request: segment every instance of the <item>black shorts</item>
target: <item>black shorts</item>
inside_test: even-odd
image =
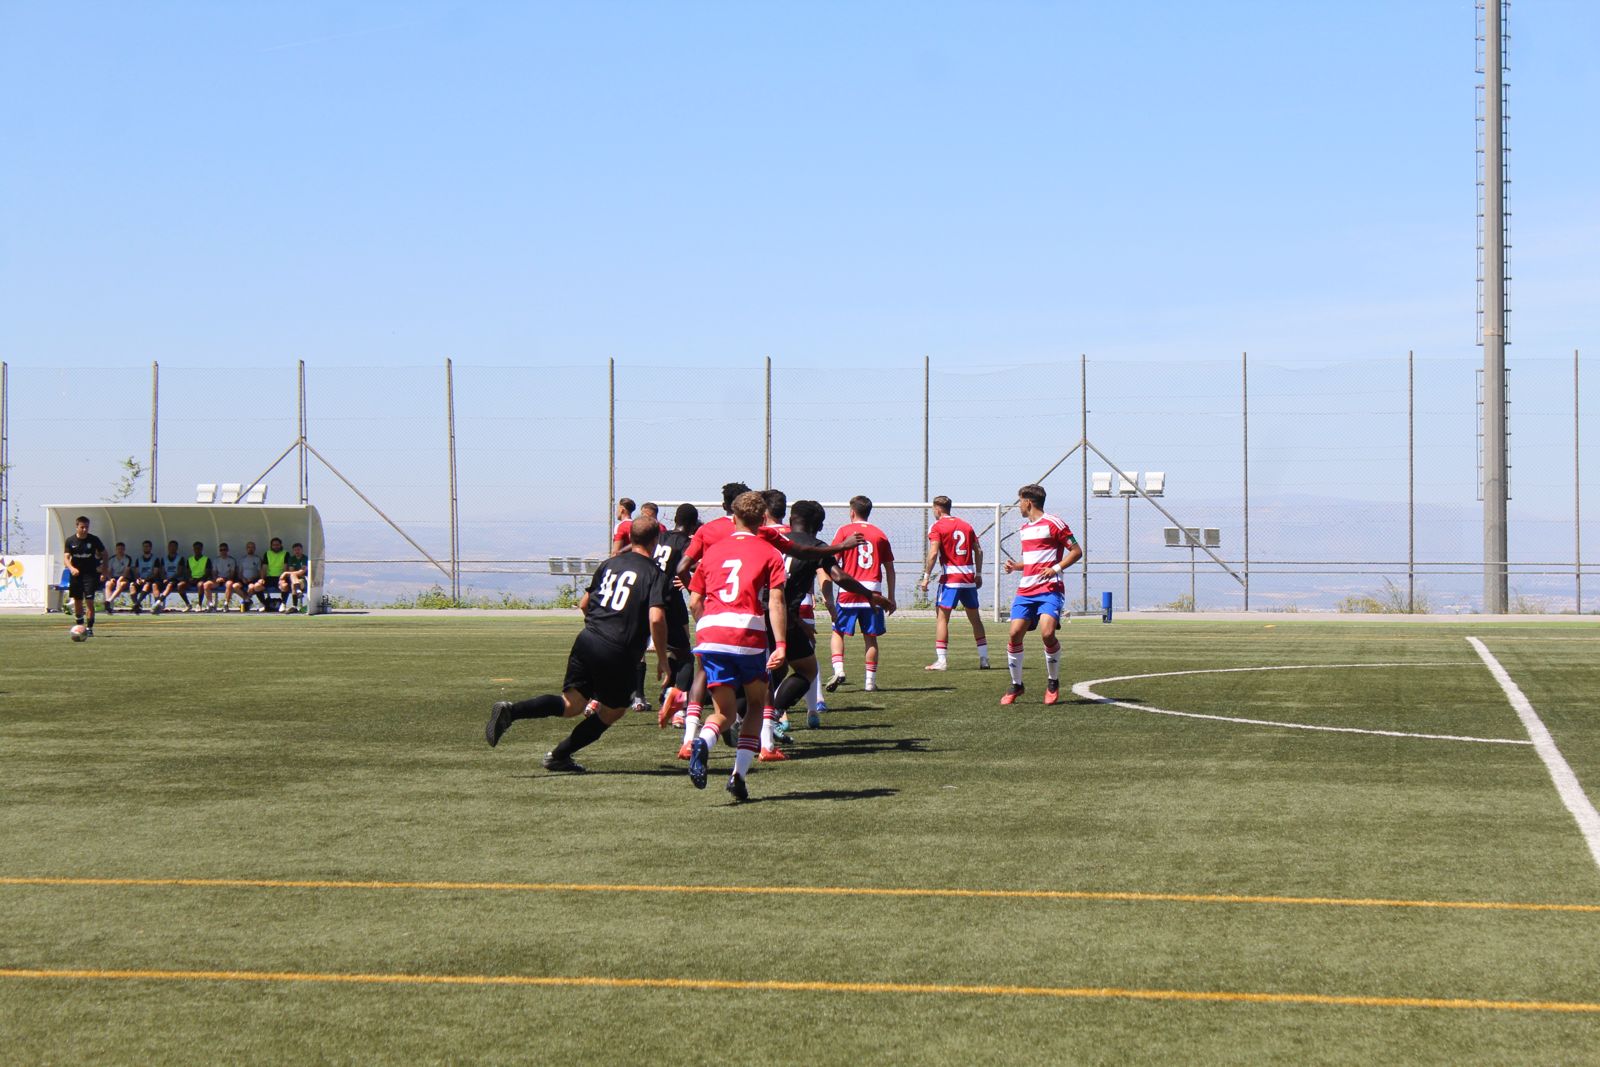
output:
[[[101,587],[100,574],[93,572],[81,571],[77,574],[69,577],[69,596],[73,599],[91,598]]]
[[[798,617],[798,612],[789,619],[786,637],[786,661],[790,662],[815,656],[816,649],[814,633]]]
[[[635,681],[635,671],[641,657],[585,629],[575,639],[569,658],[562,691],[575,689],[587,699],[597,699],[603,706],[616,709],[627,708],[632,700]]]

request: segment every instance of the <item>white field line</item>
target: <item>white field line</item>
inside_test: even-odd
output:
[[[1531,741],[1507,738],[1488,738],[1329,726],[1197,713],[1167,709],[1105,697],[1094,691],[1096,685],[1155,678],[1212,674],[1299,670],[1354,669],[1437,666],[1460,667],[1460,663],[1383,663],[1292,665],[1176,671],[1101,678],[1075,683],[1071,691],[1082,699],[1153,714],[1224,722],[1326,732],[1493,744],[1530,745]]]
[[[1467,637],[1467,641],[1472,645],[1506,695],[1532,741],[1533,747],[1544,763],[1564,804],[1576,821],[1596,864],[1600,866],[1600,814],[1587,796],[1572,769],[1560,752],[1549,732],[1524,694],[1498,661],[1478,637]]]

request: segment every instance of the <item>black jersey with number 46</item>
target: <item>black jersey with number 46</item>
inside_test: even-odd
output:
[[[664,607],[665,576],[653,559],[630,550],[601,562],[588,587],[589,604],[586,616],[586,629],[623,648],[636,657],[642,655],[649,636],[649,608]]]

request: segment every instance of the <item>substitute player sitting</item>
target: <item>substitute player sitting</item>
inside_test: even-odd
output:
[[[114,599],[125,593],[131,594],[135,577],[132,558],[127,555],[125,542],[115,542],[112,554],[105,559],[103,569],[104,580],[103,595],[107,614],[114,614]]]
[[[224,542],[218,544],[218,555],[213,561],[213,575],[202,586],[202,596],[208,612],[218,610],[217,593],[223,594],[220,609],[224,612],[228,611],[233,597],[237,593],[244,600],[243,586],[239,579],[239,563],[230,553],[229,545]]]
[[[990,670],[985,630],[979,611],[978,590],[982,584],[982,550],[972,526],[965,520],[951,514],[952,503],[950,497],[941,495],[933,498],[935,518],[927,536],[930,544],[919,586],[924,592],[928,589],[934,566],[939,565],[942,570],[935,606],[936,622],[935,661],[924,669],[931,671],[946,671],[950,617],[955,606],[963,607],[972,626],[981,670]]]
[[[688,771],[695,788],[705,788],[708,756],[725,726],[736,718],[736,687],[743,686],[748,708],[761,707],[766,701],[769,672],[785,663],[787,618],[784,596],[785,575],[782,555],[758,533],[766,509],[763,495],[747,490],[732,502],[733,533],[707,548],[690,583],[690,611],[697,621],[695,653],[702,663],[714,708],[692,744]],[[761,718],[748,713],[741,724],[733,772],[725,788],[739,801],[749,799],[745,776],[759,754]],[[768,653],[768,619],[777,638],[773,652]]]
[[[630,551],[604,560],[597,569],[579,605],[586,624],[572,645],[562,692],[515,702],[495,702],[485,729],[487,742],[494,747],[511,723],[520,719],[583,716],[567,737],[542,759],[546,770],[579,773],[586,769],[572,759],[574,753],[593,743],[626,712],[633,683],[633,667],[643,653],[648,638],[655,644],[659,680],[665,682],[669,674],[667,624],[663,601],[667,579],[652,556],[660,529],[654,520],[640,516],[630,526]],[[583,714],[591,698],[599,704],[593,714]]]
[[[861,540],[853,552],[845,553],[839,560],[841,568],[870,592],[883,592],[888,599],[888,612],[894,611],[895,575],[893,551],[886,534],[869,520],[873,505],[869,497],[858,495],[850,499],[851,520],[840,527],[834,539],[836,545],[857,535]],[[842,588],[836,594],[831,649],[833,675],[824,688],[833,693],[845,679],[845,638],[860,628],[865,646],[864,691],[871,692],[877,689],[875,678],[879,661],[879,636],[886,632],[885,611],[860,594]]]
[[[1006,560],[1005,571],[1022,573],[1011,610],[1007,657],[1011,686],[999,703],[1011,706],[1023,693],[1023,643],[1026,632],[1038,628],[1045,651],[1047,670],[1045,705],[1053,705],[1059,700],[1059,668],[1060,646],[1056,634],[1063,609],[1064,588],[1060,576],[1065,569],[1082,558],[1083,551],[1066,522],[1042,510],[1047,494],[1041,486],[1032,483],[1019,488],[1017,507],[1025,522],[1019,532],[1022,560]]]
[[[134,559],[133,566],[134,579],[132,598],[132,609],[135,615],[142,612],[142,602],[145,597],[155,597],[161,583],[161,560],[153,553],[153,542],[146,540],[142,542],[140,555]]]

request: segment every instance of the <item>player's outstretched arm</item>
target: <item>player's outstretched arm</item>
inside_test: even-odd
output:
[[[826,572],[830,585],[824,588],[844,590],[867,599],[875,605],[889,611],[893,601],[882,594],[869,590],[858,581],[847,574],[835,563],[829,563]],[[837,593],[828,593],[825,600],[830,616],[833,614],[833,598]]]
[[[935,564],[937,563],[939,555],[939,547],[936,541],[930,547],[925,558],[921,578],[919,582],[919,588],[924,591],[928,589]]]
[[[767,663],[768,671],[774,671],[786,663],[786,644],[783,636],[787,634],[787,608],[784,598],[784,590],[781,584],[776,584],[768,591],[768,614],[773,632],[777,639],[776,646]]]
[[[657,679],[659,684],[666,685],[671,678],[672,673],[669,664],[668,633],[664,607],[652,606],[649,610],[649,624],[653,646],[656,652],[657,662]]]

